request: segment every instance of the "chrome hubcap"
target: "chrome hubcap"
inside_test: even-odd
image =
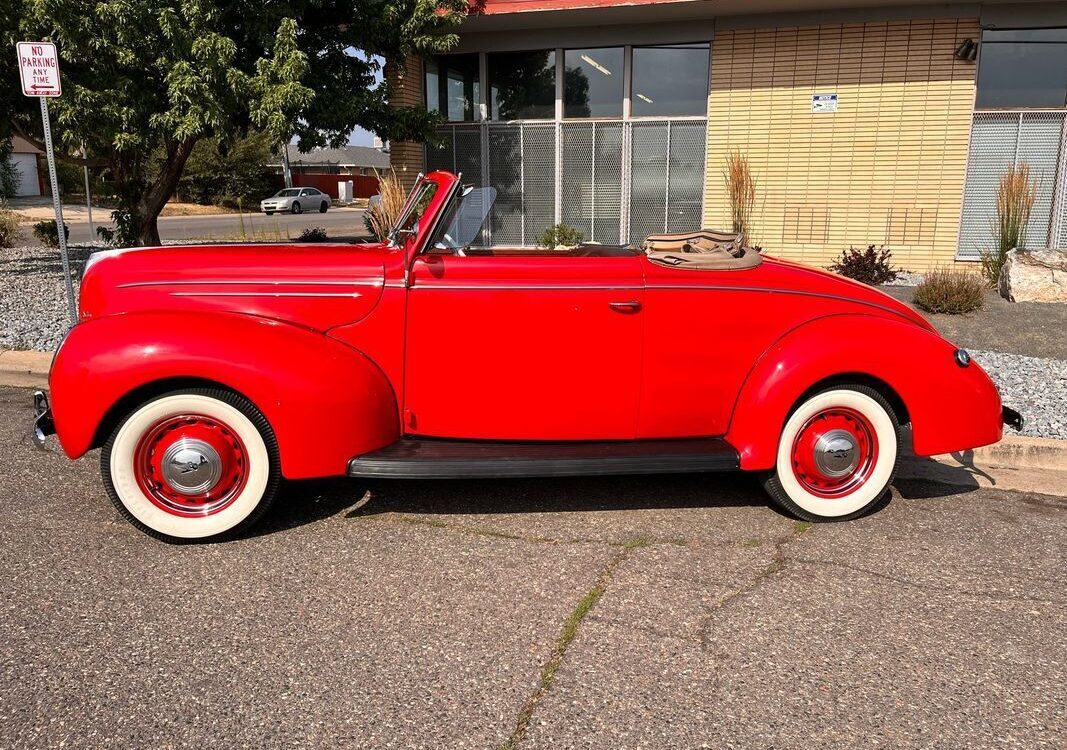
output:
[[[855,439],[850,433],[842,429],[833,429],[820,436],[816,442],[814,449],[814,460],[819,472],[828,477],[840,477],[848,475],[856,468],[859,456]]]
[[[217,451],[205,441],[195,439],[183,438],[169,446],[164,453],[161,464],[163,479],[171,489],[183,495],[199,495],[207,492],[217,484],[222,474],[222,461]]]

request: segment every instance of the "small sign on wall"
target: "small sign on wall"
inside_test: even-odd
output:
[[[812,96],[811,109],[811,113],[831,113],[837,111],[838,101],[838,95],[834,93],[832,94],[815,94]]]

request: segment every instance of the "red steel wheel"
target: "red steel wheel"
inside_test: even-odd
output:
[[[869,478],[877,459],[878,445],[874,429],[869,420],[859,411],[844,407],[832,407],[816,414],[808,419],[797,434],[792,447],[792,466],[795,477],[806,490],[821,497],[833,498],[849,494],[864,484]]]
[[[245,447],[238,434],[223,422],[209,416],[188,414],[165,418],[143,434],[136,449],[134,469],[139,486],[149,499],[165,511],[181,516],[197,516],[215,514],[228,506],[244,486],[248,477],[248,459]]]

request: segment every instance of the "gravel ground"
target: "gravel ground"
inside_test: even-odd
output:
[[[25,349],[48,351],[57,348],[68,328],[67,304],[62,275],[62,263],[58,250],[37,246],[25,246],[13,248],[0,248],[0,348]],[[73,272],[79,280],[86,260],[95,247],[70,247],[70,258]]]
[[[1024,416],[1024,427],[1022,434],[1040,437],[1067,439],[1067,360],[1046,359],[996,352],[975,350],[971,352],[975,359],[992,378],[1000,391],[1003,403],[1019,411]]]
[[[1035,357],[989,350],[991,333],[1005,339],[1006,349],[1059,354],[1065,336],[1059,323],[1065,312],[1060,305],[1011,305],[998,298],[989,300],[984,311],[976,316],[928,316],[944,335],[964,346],[975,347],[972,351],[1000,388],[1005,403],[1020,411],[1027,422],[1023,434],[1067,440],[1067,360],[1049,357]],[[30,246],[0,250],[0,348],[55,350],[67,329],[66,302],[58,250]],[[72,268],[78,279],[94,246],[71,247]],[[997,334],[990,327],[1018,324],[1024,316],[1025,321],[1018,325],[1030,338],[1008,331]],[[890,288],[885,290],[910,303],[910,290]]]

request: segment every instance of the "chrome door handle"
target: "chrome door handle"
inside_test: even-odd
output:
[[[640,302],[635,300],[629,301],[617,301],[609,303],[609,307],[613,310],[620,312],[636,312],[640,310],[642,306]]]

